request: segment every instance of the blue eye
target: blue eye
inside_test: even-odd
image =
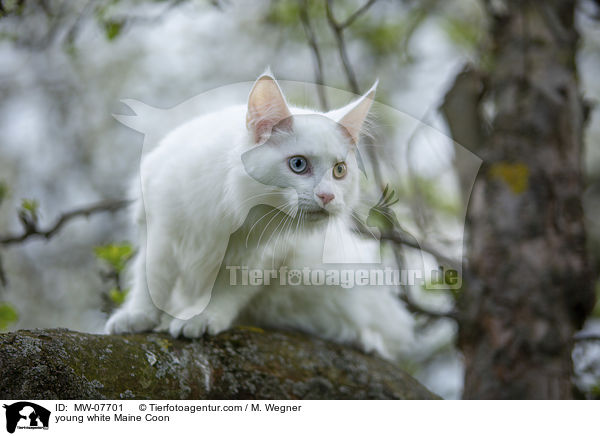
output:
[[[305,158],[301,156],[294,156],[289,159],[288,164],[291,170],[296,173],[298,174],[302,174],[307,171],[308,166],[306,158]]]

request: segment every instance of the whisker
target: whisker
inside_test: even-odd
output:
[[[272,221],[281,213],[285,213],[283,210],[283,208],[288,206],[292,205],[292,204],[291,200],[286,206],[282,207],[282,209],[278,209],[278,211],[269,221],[263,230],[259,238],[257,245],[257,247],[260,246],[260,242],[265,232],[269,226]],[[270,242],[270,237],[269,240]]]
[[[270,221],[265,225],[257,243],[256,244],[257,248],[260,244],[260,241],[264,233],[274,218],[282,212],[283,211],[277,208],[273,208],[272,210],[262,216],[259,221],[266,217],[268,215],[274,213],[274,214]],[[251,228],[250,232],[249,231],[248,238],[249,236],[251,231],[255,228],[253,227],[258,224],[258,220]]]
[[[247,240],[256,225],[263,219],[268,215],[279,210],[281,211],[284,208],[293,203],[293,200],[285,203],[279,207],[274,207],[255,222],[251,227],[248,233]]]
[[[304,214],[304,210],[300,210],[300,215],[298,218],[296,225],[295,234],[296,232],[296,238],[294,242],[294,246],[296,247],[297,246],[298,236],[299,238],[298,228]],[[293,253],[294,256],[293,261],[295,264],[296,260],[296,250],[294,250]]]
[[[347,250],[345,246],[345,242],[342,236],[343,236],[343,234],[340,228],[340,224],[339,220],[335,220],[335,229],[338,236],[338,240],[341,242],[342,246],[342,251],[343,253],[347,253]]]
[[[378,213],[379,213],[391,219],[395,219],[395,213],[388,211],[384,209],[376,209]]]
[[[301,233],[304,234],[305,230],[304,224],[307,211],[306,214],[303,210],[301,217]]]
[[[272,193],[260,193],[247,198],[240,202],[234,210],[227,211],[224,216],[228,217],[232,215],[238,210],[240,210],[243,205],[249,201],[259,197],[262,197],[274,195],[284,195],[284,193],[282,192],[274,192]]]
[[[279,229],[277,236],[275,239],[273,252],[272,261],[272,266],[274,269],[275,257],[275,256],[277,252],[279,241],[279,239],[282,233],[286,227],[286,225],[291,218],[291,215],[288,214],[286,218],[281,222],[279,224],[271,236]],[[270,240],[270,238],[267,244],[267,246]]]
[[[294,220],[295,219],[290,216],[286,221],[276,241],[276,247],[278,243],[279,236],[285,231],[285,235],[282,241],[283,245],[288,238]],[[287,258],[288,252],[290,250],[285,250],[285,255],[282,261],[282,265],[284,263]]]
[[[285,225],[285,223],[290,217],[290,215],[286,212],[283,213],[286,215],[286,219],[279,222],[274,230],[273,230],[266,243],[263,252],[263,258],[265,257],[266,251],[269,246],[270,242],[274,235],[280,227],[280,226]],[[278,235],[275,241],[275,244],[273,248],[272,257],[272,261],[273,267],[274,269],[274,259],[276,254],[277,244],[278,239],[279,235]],[[289,207],[290,212],[293,207],[291,203]],[[270,223],[270,221],[268,225],[267,223],[267,228]],[[260,237],[259,240],[260,242]]]
[[[251,234],[256,225],[263,219],[270,214],[275,212],[279,209],[276,208],[274,208],[264,214],[253,224],[248,232],[245,242],[246,249],[247,247],[248,249],[248,241]]]
[[[368,226],[364,226],[365,230],[372,236],[373,236],[374,239],[378,240],[379,238],[372,232]],[[355,218],[359,219],[352,211],[351,213]]]

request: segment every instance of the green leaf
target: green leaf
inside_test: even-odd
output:
[[[0,203],[1,205],[3,201],[8,195],[8,185],[4,182],[0,181]]]
[[[0,14],[0,18],[7,16],[11,14],[18,15],[22,15],[25,5],[25,1],[11,0],[5,0],[1,2],[3,6],[3,10]]]
[[[31,213],[33,215],[37,215],[37,212],[39,208],[39,202],[36,200],[26,199],[22,199],[21,206],[22,209],[27,211]]]
[[[596,298],[596,303],[592,313],[592,317],[599,318],[600,318],[600,282],[599,280],[596,284],[595,288]]]
[[[457,45],[474,51],[480,42],[482,37],[482,28],[475,23],[466,19],[460,19],[449,17],[442,24],[443,28],[452,42]]]
[[[321,0],[309,0],[305,3],[297,0],[279,0],[270,2],[263,20],[266,25],[277,27],[276,32],[280,32],[288,40],[293,40],[305,44],[306,36],[303,29],[301,16],[304,11],[311,22],[318,39],[320,39],[320,25],[324,24],[325,14],[325,2]]]
[[[122,291],[117,288],[112,288],[109,292],[109,297],[114,304],[118,306],[122,305],[125,300],[126,297],[128,292],[128,289],[122,290]]]
[[[265,18],[268,23],[282,26],[283,27],[292,26],[299,23],[300,10],[301,4],[297,1],[281,0],[279,1],[271,2]]]
[[[130,243],[126,243],[107,244],[109,245],[99,246],[94,248],[94,252],[97,258],[105,262],[118,273],[122,272],[128,262],[133,255],[133,249]]]
[[[18,213],[21,218],[34,223],[38,222],[38,217],[39,203],[37,200],[31,199],[22,199],[20,209]]]
[[[104,28],[107,39],[110,41],[114,40],[121,32],[124,26],[125,22],[122,20],[108,20],[104,22]]]
[[[394,230],[394,223],[389,217],[386,213],[387,211],[380,209],[374,207],[370,209],[369,214],[367,220],[367,226],[372,227],[376,227],[383,232],[388,232]]]
[[[416,177],[414,181],[418,186],[418,193],[425,202],[425,203],[441,213],[451,216],[456,216],[460,213],[461,205],[458,197],[450,197],[440,192],[440,186],[438,181],[431,180],[419,177]]]
[[[408,31],[406,23],[401,21],[384,23],[378,22],[375,24],[370,21],[366,21],[360,26],[356,26],[354,33],[366,42],[377,56],[385,56],[398,51],[400,42]]]
[[[5,303],[0,303],[0,330],[5,330],[11,325],[18,321],[19,316],[17,310],[9,303],[3,302]]]

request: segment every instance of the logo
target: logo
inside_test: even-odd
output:
[[[18,402],[11,405],[4,404],[3,406],[6,410],[6,428],[9,433],[14,433],[16,429],[48,429],[51,412],[43,407],[31,402]]]

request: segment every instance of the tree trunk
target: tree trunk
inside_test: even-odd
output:
[[[469,261],[465,276],[466,284],[459,304],[461,313],[459,340],[466,364],[464,398],[494,399],[566,399],[572,397],[572,368],[571,353],[574,333],[580,328],[593,305],[592,281],[585,250],[585,235],[582,204],[581,150],[585,110],[578,89],[575,59],[578,36],[574,26],[575,0],[505,0],[485,3],[490,17],[492,50],[484,98],[493,108],[492,130],[478,150],[484,163],[473,190],[468,213]]]

